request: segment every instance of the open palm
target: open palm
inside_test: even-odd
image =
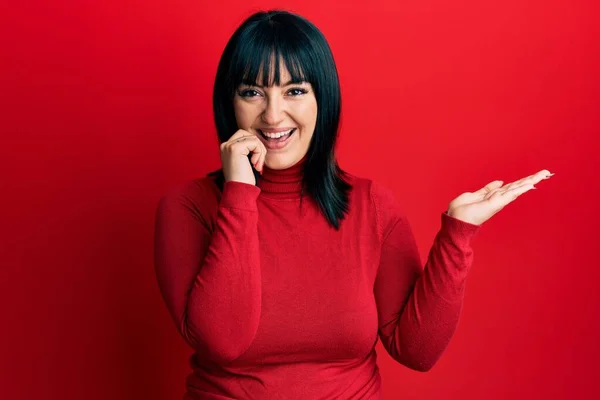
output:
[[[467,192],[460,195],[449,203],[447,214],[453,217],[469,223],[479,225],[486,221],[522,194],[534,188],[536,184],[542,180],[548,179],[554,174],[545,169],[534,174],[503,186],[503,181],[497,180],[491,182],[475,192]]]

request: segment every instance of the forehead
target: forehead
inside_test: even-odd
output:
[[[239,84],[255,85],[263,87],[277,86],[283,86],[289,84],[296,84],[306,81],[303,69],[300,65],[299,60],[283,56],[280,52],[277,57],[273,52],[269,57],[253,57],[240,64],[244,65]],[[286,66],[290,63],[292,71]]]
[[[277,72],[279,73],[279,83],[282,84],[291,80],[291,75],[283,59],[280,59],[278,65],[280,71],[276,71],[276,64],[271,57],[269,68],[268,80],[269,86],[273,86],[276,81],[275,77]],[[261,86],[264,86],[263,78],[265,74],[264,70],[265,66],[263,62],[258,70],[258,74],[256,79],[256,83]]]

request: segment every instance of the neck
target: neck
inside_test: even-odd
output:
[[[283,199],[291,199],[301,197],[302,187],[303,170],[308,155],[304,155],[303,158],[293,165],[284,169],[275,170],[270,168],[265,165],[261,176],[260,177],[258,185],[261,189],[261,194],[267,197]]]

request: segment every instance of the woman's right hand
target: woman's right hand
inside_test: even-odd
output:
[[[222,166],[225,181],[236,181],[254,185],[256,184],[256,179],[252,170],[251,161],[257,171],[262,172],[265,160],[267,149],[257,136],[243,129],[239,129],[229,140],[220,145]],[[250,159],[248,157],[249,153],[253,153]]]

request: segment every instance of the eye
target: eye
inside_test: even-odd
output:
[[[298,93],[292,96],[294,97],[298,97],[300,95],[308,93],[309,92],[305,89],[299,88],[293,88],[288,92],[294,92]]]
[[[245,98],[251,98],[255,97],[260,94],[260,93],[253,89],[245,89],[247,90],[242,90],[238,92],[239,96]],[[288,91],[289,94],[290,92],[292,97],[298,97],[304,94],[308,93],[308,90],[301,88],[293,88]]]
[[[242,97],[255,97],[250,93],[258,93],[257,91],[252,89],[247,89],[249,90],[244,90],[237,93]]]

